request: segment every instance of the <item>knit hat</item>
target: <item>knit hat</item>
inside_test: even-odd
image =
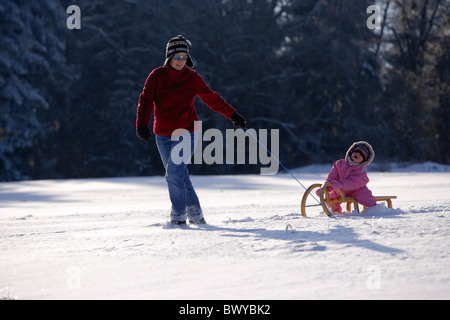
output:
[[[348,150],[345,158],[350,165],[358,165],[362,167],[365,167],[371,164],[375,156],[374,150],[370,144],[364,141],[358,141],[360,142],[355,142]],[[360,153],[363,157],[364,161],[360,163],[355,163],[355,162],[351,160],[351,154],[356,151]]]
[[[166,59],[164,63],[164,67],[168,63],[171,58],[177,53],[182,52],[186,53],[188,57],[186,64],[189,68],[193,68],[194,64],[189,54],[189,49],[192,45],[191,42],[181,35],[179,35],[169,40],[166,47]]]

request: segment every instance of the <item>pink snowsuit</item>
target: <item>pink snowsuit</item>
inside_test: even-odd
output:
[[[333,187],[331,191],[329,187],[330,199],[335,199],[340,197],[339,193],[334,189],[341,189],[347,197],[353,197],[361,204],[367,207],[371,207],[376,204],[376,200],[371,191],[367,187],[369,180],[365,167],[371,163],[374,157],[374,152],[370,145],[367,144],[370,149],[370,155],[368,160],[360,164],[353,163],[350,159],[350,155],[355,148],[364,142],[355,143],[347,152],[346,158],[335,162],[325,182],[331,182]],[[341,213],[342,209],[340,204],[333,204],[333,211]],[[320,190],[317,191],[317,195],[320,191]]]

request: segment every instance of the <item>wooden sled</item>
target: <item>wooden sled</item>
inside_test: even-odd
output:
[[[330,209],[333,204],[337,203],[341,204],[345,202],[346,204],[346,210],[350,213],[352,204],[353,204],[355,210],[359,213],[359,204],[354,197],[346,197],[342,190],[337,189],[340,195],[340,198],[330,199],[327,187],[332,185],[329,181],[325,185],[319,184],[314,184],[307,188],[302,198],[301,205],[301,212],[302,216],[307,217],[306,212],[306,207],[318,206],[322,206],[323,210],[327,215],[331,217],[333,215]],[[320,204],[306,205],[308,196],[315,197],[315,192],[313,192],[316,188],[320,188]],[[392,208],[392,200],[397,198],[397,196],[375,196],[377,202],[382,201],[386,201],[388,208]],[[365,206],[362,207],[366,208]]]

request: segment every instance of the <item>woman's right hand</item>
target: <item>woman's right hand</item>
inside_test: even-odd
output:
[[[148,126],[144,124],[145,125],[139,125],[136,129],[136,133],[137,137],[146,142],[147,144],[148,142],[148,141],[151,136],[150,130],[149,130]]]

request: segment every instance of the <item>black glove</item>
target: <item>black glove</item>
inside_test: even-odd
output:
[[[230,119],[232,121],[233,125],[241,128],[244,129],[246,128],[246,121],[244,117],[238,113],[237,112],[233,114]]]
[[[139,125],[136,129],[136,133],[137,137],[141,139],[147,143],[148,143],[148,141],[151,136],[150,130],[149,130],[148,126],[144,124],[145,125]]]

